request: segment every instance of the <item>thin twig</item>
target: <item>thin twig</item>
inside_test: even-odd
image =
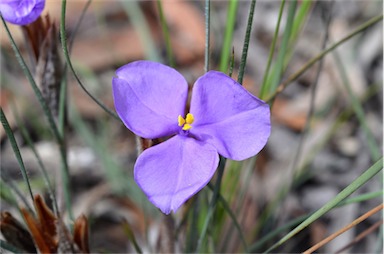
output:
[[[352,228],[366,219],[384,208],[384,204],[380,204],[380,205],[372,209],[349,224],[336,232],[327,237],[323,240],[316,244],[312,247],[302,253],[304,254],[308,254],[312,253],[335,238],[345,232]]]
[[[365,230],[357,236],[349,243],[345,246],[339,250],[334,253],[338,254],[336,253],[341,253],[353,246],[353,245],[357,243],[370,234],[382,225],[383,225],[383,220],[379,220],[374,224],[372,226]]]

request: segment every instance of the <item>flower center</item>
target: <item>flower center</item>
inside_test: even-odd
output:
[[[180,114],[178,117],[178,125],[183,127],[181,129],[186,131],[192,128],[191,124],[194,122],[194,116],[190,113],[187,114],[185,120]]]

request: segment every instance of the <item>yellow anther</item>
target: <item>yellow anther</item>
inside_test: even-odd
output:
[[[180,114],[178,117],[178,124],[179,126],[183,126],[186,121],[185,120]]]
[[[193,127],[189,124],[188,123],[184,124],[184,125],[182,129],[184,130],[188,130],[192,128]]]
[[[183,130],[188,130],[192,128],[191,124],[194,122],[194,116],[190,113],[188,113],[186,117],[186,119],[184,119],[180,114],[178,117],[178,124],[179,126],[183,126],[182,129]]]
[[[188,113],[186,117],[186,123],[188,124],[192,124],[194,121],[194,116],[190,113]]]

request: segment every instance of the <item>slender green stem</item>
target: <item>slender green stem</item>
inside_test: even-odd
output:
[[[278,88],[276,90],[271,96],[266,99],[266,101],[270,101],[274,98],[275,98],[277,94],[281,93],[289,84],[298,78],[318,61],[328,53],[344,43],[357,34],[363,31],[369,27],[379,22],[383,19],[383,15],[379,15],[372,18],[363,24],[358,27],[349,34],[325,50],[321,52],[320,53],[310,60],[301,68],[296,72],[287,78],[287,80],[280,84]]]
[[[220,157],[220,162],[218,168],[218,173],[216,182],[213,193],[212,199],[210,204],[208,208],[208,212],[204,222],[203,228],[197,244],[197,253],[201,253],[202,251],[202,247],[205,240],[205,239],[211,219],[215,210],[219,195],[220,192],[221,182],[223,176],[225,165],[226,160],[224,157]]]
[[[252,0],[250,7],[245,37],[243,46],[242,55],[240,63],[238,79],[238,83],[242,84],[243,80],[248,52],[248,49],[250,38],[252,26],[254,13],[256,2],[256,0]]]
[[[210,48],[210,0],[206,0],[205,3],[205,44],[205,49],[204,68],[204,72],[206,72],[209,70],[209,66]]]
[[[166,20],[164,14],[162,6],[161,0],[157,0],[157,5],[159,13],[161,28],[162,26],[162,30],[165,41],[167,56],[169,64],[171,67],[175,67],[175,63],[173,53],[171,42],[170,35]]]
[[[273,57],[275,50],[276,41],[277,41],[279,33],[281,20],[285,4],[285,0],[283,0],[280,6],[278,19],[274,34],[274,35],[270,49],[269,54],[267,65],[266,69],[264,73],[262,84],[259,95],[259,96],[262,100],[267,93],[268,89],[268,88],[267,84],[266,84],[270,69]]]
[[[61,14],[60,31],[61,41],[62,47],[66,61],[77,82],[85,93],[97,104],[107,113],[113,117],[117,120],[120,121],[120,119],[117,115],[116,113],[109,109],[100,101],[91,94],[85,87],[80,80],[74,69],[68,52],[67,39],[65,28],[66,6],[66,0],[63,0],[62,3]]]
[[[1,122],[2,124],[6,134],[10,142],[15,155],[19,165],[21,173],[26,184],[32,201],[34,200],[34,197],[30,183],[27,171],[24,164],[22,157],[12,130],[9,125],[9,123],[3,111],[2,107],[0,108]]]

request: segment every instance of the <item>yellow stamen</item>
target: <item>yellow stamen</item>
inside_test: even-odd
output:
[[[188,123],[184,124],[184,125],[182,129],[184,130],[188,130],[192,128],[193,127],[189,124]]]
[[[183,126],[186,121],[185,120],[180,114],[178,117],[178,124],[179,126]]]
[[[188,124],[192,124],[194,121],[194,116],[190,113],[188,113],[186,117],[186,123]]]
[[[189,130],[193,127],[191,125],[194,121],[194,116],[190,113],[187,114],[185,120],[180,114],[178,117],[178,124],[179,126],[183,126],[182,129],[183,130]]]

